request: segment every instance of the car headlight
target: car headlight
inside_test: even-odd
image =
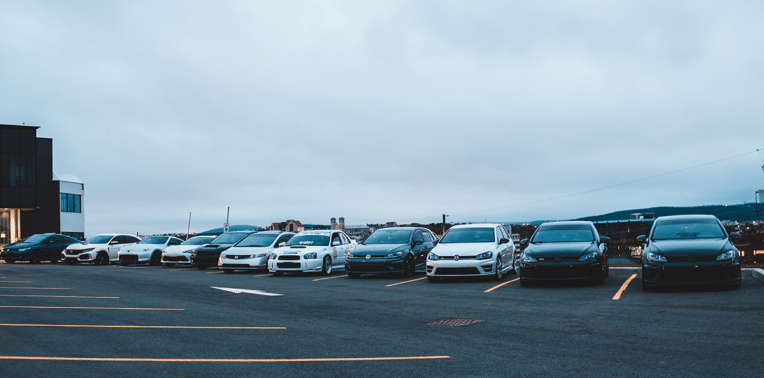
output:
[[[428,254],[428,259],[431,260],[435,261],[440,260],[440,257],[432,252]]]
[[[595,252],[591,252],[580,257],[579,260],[580,261],[593,261],[597,259],[597,253]]]
[[[538,260],[533,256],[526,253],[523,253],[522,256],[522,261],[525,262],[537,262]]]
[[[493,256],[493,252],[492,251],[488,251],[478,254],[479,255],[475,256],[475,260],[482,260],[489,259]]]
[[[399,258],[402,256],[403,252],[401,251],[398,252],[390,253],[385,256],[385,258],[391,259],[392,258]]]
[[[648,262],[667,262],[667,258],[666,257],[652,252],[648,252],[645,256]]]
[[[304,255],[303,258],[307,260],[310,259],[316,259],[317,257],[317,253],[315,252],[311,252]]]
[[[737,256],[737,251],[735,250],[730,250],[717,256],[716,260],[719,261],[734,260]]]
[[[356,257],[352,254],[354,253],[349,253],[346,255],[346,259],[350,260],[355,258]]]
[[[275,253],[271,253],[270,257],[271,259],[275,259],[277,258],[277,254]]]
[[[259,253],[261,254],[257,254],[251,255],[250,259],[251,258],[265,257],[268,254],[266,253]]]
[[[220,257],[220,259],[224,259],[228,257],[224,254],[221,254]]]

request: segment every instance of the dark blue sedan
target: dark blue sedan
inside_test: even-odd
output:
[[[69,245],[82,242],[80,240],[64,235],[48,233],[49,234],[39,234],[30,236],[10,245],[3,247],[0,256],[6,263],[13,263],[17,261],[28,261],[31,263],[38,263],[45,260],[50,261],[57,261],[61,259],[61,252]]]

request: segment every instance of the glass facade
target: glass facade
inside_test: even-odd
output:
[[[60,196],[61,197],[60,202],[60,208],[61,212],[81,213],[81,195],[61,193]]]

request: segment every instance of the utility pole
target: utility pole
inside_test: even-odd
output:
[[[226,221],[224,225],[224,232],[228,232],[229,230],[229,223],[230,207],[228,207],[226,219]]]
[[[190,232],[190,228],[191,216],[192,213],[190,211],[189,216],[188,225],[187,229],[186,240],[188,240],[188,236]]]
[[[446,229],[446,217],[450,216],[449,215],[443,214],[442,219],[442,235],[445,235]]]

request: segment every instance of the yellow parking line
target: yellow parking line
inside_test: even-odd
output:
[[[49,361],[81,361],[104,362],[244,362],[248,363],[291,362],[351,362],[374,361],[394,361],[417,360],[451,359],[451,356],[424,356],[402,357],[377,357],[355,358],[309,358],[287,359],[170,359],[148,358],[101,358],[79,357],[46,357],[24,356],[0,356],[0,360],[26,360]]]
[[[46,295],[10,295],[4,294],[6,295],[0,295],[0,297],[31,297],[54,298],[76,298],[97,299],[119,299],[119,297],[108,297],[86,296],[68,296]]]
[[[272,276],[272,274],[268,273],[270,274],[256,275],[252,277],[261,277]]]
[[[219,271],[215,272],[209,272],[206,274],[216,274],[225,273],[222,271]]]
[[[71,288],[53,288],[33,287],[0,287],[0,289],[31,289],[50,290],[71,290]]]
[[[493,287],[489,289],[484,291],[486,293],[490,292],[505,285],[515,282],[520,280],[520,278],[516,278],[516,279],[511,280],[500,284]]]
[[[47,324],[22,324],[0,323],[0,327],[51,327],[74,328],[130,328],[153,329],[219,329],[224,330],[228,329],[235,330],[286,330],[286,327],[222,327],[200,326],[150,326],[128,325],[69,325]]]
[[[85,309],[108,310],[143,310],[166,311],[184,311],[184,309],[160,308],[129,308],[107,307],[68,307],[46,306],[0,306],[0,308],[12,308],[35,309]]]
[[[612,299],[613,300],[619,300],[621,296],[621,295],[626,289],[629,285],[633,279],[637,277],[637,274],[633,274],[631,277],[626,280],[619,290]]]
[[[417,281],[423,280],[427,278],[426,276],[424,277],[423,277],[415,279],[402,282],[386,285],[386,287],[396,286],[397,285],[404,284]]]
[[[31,281],[0,281],[0,283],[31,283]]]
[[[327,277],[323,278],[311,280],[314,281],[318,281],[330,279],[345,277],[347,277],[347,275],[343,275],[339,276]]]

